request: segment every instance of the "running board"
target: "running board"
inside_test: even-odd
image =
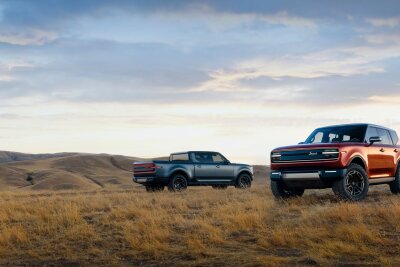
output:
[[[197,179],[198,182],[232,182],[232,180],[226,179],[218,179],[220,180],[214,179]]]
[[[391,182],[395,180],[395,177],[387,177],[385,178],[377,178],[369,179],[369,184],[373,184],[386,183]]]

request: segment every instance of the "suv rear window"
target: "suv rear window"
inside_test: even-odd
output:
[[[181,154],[172,154],[171,157],[171,161],[189,161],[189,154],[187,153],[183,153]]]

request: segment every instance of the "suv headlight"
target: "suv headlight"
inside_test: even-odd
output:
[[[273,152],[272,154],[271,152],[271,161],[273,162],[281,159],[281,153],[277,152]]]

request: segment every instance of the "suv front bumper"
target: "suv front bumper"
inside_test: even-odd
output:
[[[327,169],[325,170],[288,170],[276,171],[272,170],[270,174],[271,181],[281,181],[288,185],[293,187],[306,188],[324,188],[332,186],[333,182],[344,177],[348,169]]]

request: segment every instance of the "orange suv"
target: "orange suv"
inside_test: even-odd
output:
[[[400,194],[400,175],[399,170],[400,148],[397,144],[399,140],[395,131],[381,126],[366,124],[350,124],[324,127],[317,129],[308,137],[306,141],[294,146],[281,147],[274,149],[271,153],[271,187],[273,195],[278,199],[302,196],[305,189],[332,188],[335,195],[342,199],[356,201],[365,199],[370,185],[388,184],[392,193]]]

